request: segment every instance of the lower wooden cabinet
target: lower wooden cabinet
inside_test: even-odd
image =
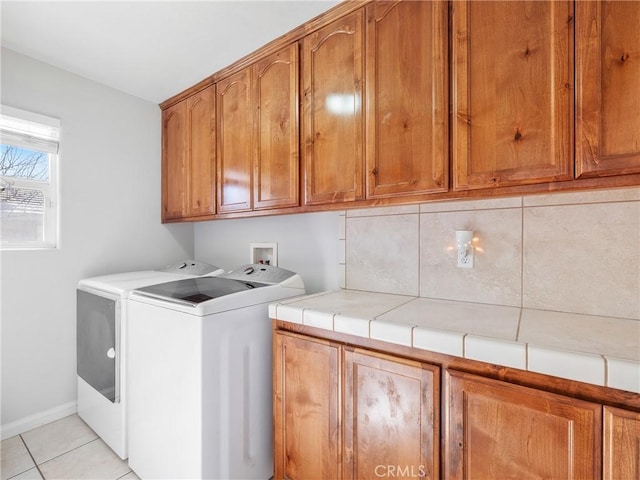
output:
[[[344,349],[344,442],[343,479],[420,478],[438,479],[439,474],[439,367],[358,349],[352,351]]]
[[[612,407],[604,406],[603,476],[604,480],[640,479],[640,413],[630,411]]]
[[[274,450],[275,479],[310,480],[339,479],[341,474],[341,426],[340,394],[341,346],[332,342],[275,332],[274,337]]]
[[[602,405],[456,371],[445,371],[445,389],[447,396],[445,407],[444,448],[444,479],[512,479],[527,478],[570,479],[583,480],[601,478],[601,453]]]
[[[312,480],[401,478],[442,479],[573,479],[636,480],[640,478],[640,415],[637,398],[605,389],[589,401],[572,397],[577,393],[573,385],[566,383],[562,389],[557,389],[557,379],[548,378],[556,393],[545,391],[538,374],[531,374],[536,388],[484,376],[490,366],[473,362],[474,373],[459,371],[467,367],[450,366],[451,357],[427,360],[405,348],[390,346],[373,351],[371,344],[360,344],[352,337],[333,333],[332,340],[300,334],[297,325],[294,332],[276,327],[274,331],[274,411],[275,479]],[[608,400],[619,403],[624,398],[630,399],[629,410],[606,405]],[[518,382],[528,383],[528,372],[520,372]],[[600,388],[593,386],[591,394]]]
[[[275,478],[301,480],[403,478],[439,478],[439,367],[360,349],[350,349],[337,343],[277,331],[274,335],[274,416],[275,438]]]

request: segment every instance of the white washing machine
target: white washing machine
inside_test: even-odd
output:
[[[183,280],[137,289],[130,295],[129,328],[130,341],[129,374],[129,465],[141,479],[269,479],[273,474],[272,391],[272,336],[267,304],[277,300],[305,294],[304,283],[298,274],[271,265],[244,265],[224,275]]]
[[[128,295],[133,289],[165,281],[183,279],[203,275],[218,275],[225,272],[218,267],[195,261],[186,261],[157,270],[131,272],[87,278],[79,281],[77,291],[77,383],[78,391],[77,402],[78,414],[109,446],[121,459],[126,459],[128,454],[127,437],[127,399],[126,378]]]

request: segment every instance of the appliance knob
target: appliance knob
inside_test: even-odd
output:
[[[248,275],[254,272],[255,271],[253,267],[248,267],[244,269],[244,273]]]
[[[111,359],[114,359],[115,357],[115,350],[112,346],[107,352],[107,357]]]

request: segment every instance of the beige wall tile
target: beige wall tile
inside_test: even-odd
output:
[[[517,208],[522,206],[522,197],[507,197],[505,198],[493,198],[473,200],[462,200],[426,203],[420,205],[420,212],[423,213],[435,212],[454,211],[479,210],[506,208]]]
[[[524,208],[523,306],[529,308],[628,318],[640,320],[640,202],[623,202]]]
[[[416,205],[408,205],[386,206],[369,208],[355,209],[347,211],[347,216],[350,217],[375,216],[387,215],[410,214],[419,212],[419,205],[415,204]]]
[[[524,197],[524,206],[566,205],[571,204],[600,203],[626,201],[640,201],[640,187],[627,188],[604,190],[597,190],[574,192],[534,195]]]
[[[343,241],[346,237],[346,215],[339,215],[338,218],[338,239]]]
[[[346,240],[338,240],[337,253],[337,263],[340,264],[344,264],[345,262],[345,258]]]
[[[521,258],[522,208],[431,213],[420,214],[420,297],[427,297],[511,306],[521,306]],[[472,269],[458,268],[455,247],[455,229],[466,229],[474,231],[474,237],[477,237],[474,265]]]
[[[363,290],[408,295],[418,295],[418,214],[347,218],[346,231],[347,235],[346,250],[346,284],[349,289]]]

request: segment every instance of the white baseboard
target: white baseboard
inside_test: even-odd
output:
[[[35,414],[28,416],[5,425],[0,426],[1,439],[4,440],[32,429],[76,413],[77,413],[77,402],[73,401],[63,405]]]

